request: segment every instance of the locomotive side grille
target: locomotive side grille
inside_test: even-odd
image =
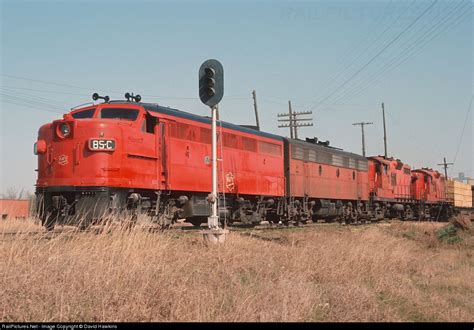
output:
[[[304,147],[299,145],[291,144],[292,159],[305,161],[309,162],[313,162],[335,166],[349,168],[361,171],[367,171],[368,167],[367,160],[357,159],[349,155],[341,154],[341,152],[337,152],[332,153],[329,151],[317,149],[316,151],[314,147]]]
[[[346,167],[350,167],[349,157],[343,157],[343,166]]]
[[[279,156],[281,156],[281,146],[276,144],[261,141],[258,142],[259,147],[259,151],[262,153]]]
[[[212,133],[210,129],[204,128],[200,128],[200,142],[208,144],[211,144],[212,140]]]
[[[337,155],[332,155],[332,160],[331,165],[342,167],[343,165],[343,161],[341,156]]]
[[[296,146],[292,146],[292,158],[298,160],[304,160],[303,149],[303,148]]]
[[[238,148],[238,139],[237,135],[228,133],[224,133],[223,136],[223,143],[225,147],[234,148]]]
[[[255,139],[244,137],[242,137],[242,145],[243,149],[248,151],[257,152],[257,144]]]
[[[351,158],[350,160],[349,158],[349,163],[348,167],[353,168],[358,168],[357,166],[357,162],[356,160]]]
[[[367,161],[358,160],[357,163],[357,169],[361,171],[367,171],[368,169],[368,165]]]

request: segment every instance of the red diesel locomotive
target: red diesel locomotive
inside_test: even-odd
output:
[[[105,102],[73,110],[61,119],[40,127],[35,152],[38,156],[38,177],[36,188],[38,214],[44,226],[51,230],[55,224],[78,224],[85,227],[109,217],[146,214],[155,222],[166,227],[182,217],[196,226],[204,222],[211,213],[207,195],[211,189],[211,122],[209,118],[154,104],[140,102],[138,96],[131,100],[126,94],[127,101],[110,101],[105,97]],[[426,169],[413,171],[400,161],[381,157],[364,157],[337,149],[315,139],[295,140],[220,121],[218,125],[218,189],[220,193],[218,207],[220,218],[229,223],[257,224],[264,220],[289,224],[321,219],[346,221],[377,220],[385,217],[422,218],[447,215],[444,197],[440,192],[444,186],[444,178],[437,173]]]

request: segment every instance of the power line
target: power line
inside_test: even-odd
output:
[[[463,137],[465,129],[469,116],[469,115],[471,112],[474,95],[471,95],[471,97],[469,105],[464,122],[463,127],[461,134],[456,151],[453,161],[455,163],[457,159],[458,154]]]
[[[21,97],[29,100],[30,101],[36,101],[46,103],[49,105],[52,105],[60,107],[67,107],[66,103],[59,102],[55,100],[50,99],[39,96],[10,90],[2,88],[2,92],[3,94],[12,96],[17,97]]]
[[[44,107],[53,108],[55,109],[64,111],[64,107],[44,101],[32,99],[20,96],[18,96],[10,94],[4,92],[0,92],[0,95],[2,95],[2,101],[8,100],[18,102],[20,102],[24,104],[29,104],[35,106],[39,105]]]
[[[75,93],[59,91],[47,90],[26,88],[14,86],[1,85],[0,87],[5,89],[22,90],[37,92],[46,93],[61,94],[68,95],[85,96],[89,97],[90,96],[89,94]]]
[[[404,29],[394,38],[388,43],[364,65],[347,79],[341,84],[331,93],[323,99],[320,103],[321,105],[325,101],[331,97],[336,93],[355,77],[367,67],[376,59],[388,48],[395,42],[407,31],[415,24],[419,21],[419,19],[425,15],[439,0],[434,0],[433,2]],[[314,109],[314,106],[309,109],[309,110]]]
[[[390,60],[389,58],[386,62],[382,61],[381,65],[376,69],[374,73],[367,78],[367,77],[361,79],[357,82],[350,88],[338,96],[334,102],[338,102],[341,100],[346,99],[354,93],[358,88],[364,84],[369,80],[378,75],[387,67],[387,63],[391,61],[393,63],[395,59],[396,61],[397,55],[396,55]],[[398,57],[399,56],[403,54],[403,52],[409,47],[402,49],[402,51],[398,53]],[[420,32],[424,29],[422,28],[416,32],[415,33],[415,39],[416,37],[417,32]],[[396,49],[394,53],[394,54],[397,53]],[[407,44],[406,42],[405,45]]]
[[[371,49],[374,44],[389,30],[393,27],[396,22],[409,10],[416,1],[417,0],[413,0],[409,6],[390,23],[376,38],[376,39],[372,41],[372,45],[370,45],[364,49],[350,62],[344,66],[344,68],[331,78],[331,80],[324,86],[326,86],[321,93],[322,95],[332,88],[334,82],[342,75],[346,73],[347,69],[351,67],[359,58],[370,49]],[[316,104],[323,103],[319,100],[310,104],[309,109]],[[349,53],[351,52],[346,52]]]
[[[367,79],[363,79],[356,85],[337,98],[334,102],[339,102],[347,100],[350,97],[354,97],[359,94],[373,84],[381,80],[384,76],[415,56],[432,40],[448,29],[460,23],[466,16],[470,12],[465,12],[463,13],[455,19],[450,22],[455,23],[448,26],[444,25],[459,7],[457,6],[454,10],[450,11],[445,17],[436,23],[420,37],[414,41],[411,45],[403,49],[390,60],[380,66],[381,70],[372,74]],[[406,54],[409,54],[405,58],[401,57]],[[375,77],[377,78],[374,80],[370,80]],[[468,5],[462,9],[469,7]]]
[[[22,80],[36,82],[53,85],[64,87],[80,89],[89,90],[91,90],[91,88],[89,88],[62,83],[46,81],[37,79],[22,77],[14,75],[0,73],[1,76]]]
[[[23,77],[15,75],[7,74],[0,73],[0,75],[5,77],[22,80],[36,82],[46,84],[54,85],[63,87],[79,89],[92,91],[95,90],[101,90],[98,88],[94,88],[72,85],[63,83],[47,81],[38,79]],[[164,99],[170,99],[187,100],[185,99],[194,100],[198,100],[197,96],[195,97],[185,97],[167,96],[163,96],[141,93],[142,96],[157,98]],[[225,99],[234,99],[243,98],[241,99],[249,98],[247,94],[242,93],[240,94],[227,95]],[[108,90],[104,92],[111,93],[124,94],[120,91]]]
[[[28,109],[34,109],[47,112],[56,113],[54,114],[62,113],[60,110],[56,111],[50,109],[52,108],[44,108],[40,106],[36,105],[27,104],[23,104],[20,102],[14,101],[16,100],[3,99],[2,102],[9,104],[15,105],[17,106],[24,107]]]

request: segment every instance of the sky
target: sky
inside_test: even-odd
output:
[[[444,157],[455,164],[449,168],[448,174],[456,177],[460,171],[473,178],[473,120],[470,108],[473,92],[473,6],[470,0],[390,1],[309,1],[305,2],[263,1],[14,1],[0,0],[1,29],[0,50],[0,194],[12,187],[34,192],[37,162],[33,147],[40,126],[60,117],[74,106],[91,101],[94,92],[122,100],[125,92],[139,93],[144,102],[152,102],[201,115],[210,115],[210,111],[198,99],[198,69],[202,62],[210,58],[218,59],[224,66],[225,93],[220,105],[221,120],[239,124],[255,124],[251,92],[256,89],[261,130],[285,136],[289,135],[288,128],[278,128],[277,113],[288,112],[288,100],[292,101],[293,111],[312,111],[313,127],[299,128],[299,137],[317,137],[347,151],[362,154],[360,127],[351,125],[357,122],[374,122],[365,128],[366,155],[383,155],[383,129],[381,103],[385,104],[389,156],[398,158],[414,167],[431,167],[439,170]]]

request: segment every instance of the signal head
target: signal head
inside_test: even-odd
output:
[[[92,98],[94,101],[98,100],[99,96],[99,94],[97,93],[93,93]]]
[[[138,102],[142,101],[141,100],[141,96],[137,94],[135,97],[135,101]]]
[[[128,102],[131,96],[130,93],[126,92],[125,94],[125,98],[126,98]]]
[[[223,69],[222,65],[219,61],[211,59],[204,62],[201,66],[199,70],[199,96],[201,101],[207,106],[212,107],[218,104],[222,98],[224,93],[223,74]]]

